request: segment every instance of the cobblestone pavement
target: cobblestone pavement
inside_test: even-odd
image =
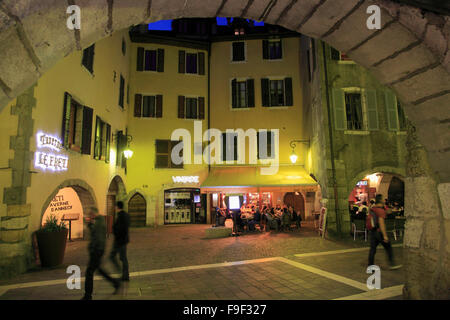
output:
[[[348,241],[338,242],[319,238],[311,226],[288,232],[267,232],[217,239],[204,239],[206,225],[180,225],[154,228],[137,228],[131,230],[131,241],[128,248],[131,282],[125,283],[119,295],[111,295],[113,290],[110,284],[103,280],[94,282],[94,299],[227,299],[333,299],[356,295],[369,291],[365,284],[368,276],[365,272],[368,249],[365,241]],[[84,290],[69,290],[66,286],[66,266],[75,264],[81,267],[83,277],[87,262],[87,241],[78,240],[68,244],[63,267],[44,270],[37,268],[15,278],[0,282],[0,299],[80,299]],[[401,270],[389,271],[381,245],[376,258],[382,269],[382,289],[403,284],[403,274]],[[394,252],[399,263],[402,259],[402,248],[395,248]],[[113,270],[110,262],[104,259],[104,265],[107,270]],[[345,250],[326,254],[322,252]],[[111,246],[112,239],[108,239],[108,247]],[[392,295],[387,298],[402,298]]]

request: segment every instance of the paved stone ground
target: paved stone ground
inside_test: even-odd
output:
[[[363,241],[347,241],[339,242],[321,239],[311,226],[289,232],[275,232],[246,234],[242,236],[217,239],[204,239],[204,230],[209,226],[203,225],[185,225],[153,228],[137,228],[131,230],[131,242],[128,248],[128,254],[130,265],[131,281],[125,285],[120,294],[115,296],[111,295],[113,290],[110,284],[103,280],[94,282],[94,299],[223,299],[228,300],[245,299],[333,299],[363,293],[362,289],[304,269],[279,260],[274,257],[284,257],[321,270],[365,284],[367,277],[365,270],[368,249],[363,251],[325,255],[315,255],[320,252],[362,247],[368,245]],[[67,280],[66,267],[72,264],[80,265],[83,277],[87,261],[87,241],[79,241],[68,243],[64,265],[58,268],[44,270],[37,268],[16,278],[0,282],[0,299],[79,299],[82,295],[82,290],[68,290],[64,281],[54,285],[42,284],[32,287],[27,283],[48,280]],[[376,260],[382,266],[382,288],[403,284],[403,272],[385,270],[386,262],[381,245]],[[242,261],[242,264],[211,266],[211,264]],[[394,248],[399,263],[402,259],[401,248]],[[113,270],[111,264],[105,258],[104,265],[107,270]],[[294,256],[303,253],[314,253],[314,256],[304,257]],[[7,285],[16,285],[6,291],[1,289]],[[181,271],[170,268],[185,267]],[[24,284],[26,288],[18,288],[18,284]],[[256,263],[252,259],[265,259]],[[156,269],[165,269],[152,274]],[[111,238],[107,246],[111,246]],[[142,271],[143,275],[135,274]]]

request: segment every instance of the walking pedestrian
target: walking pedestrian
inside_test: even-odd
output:
[[[115,221],[113,225],[113,229],[114,239],[113,248],[110,254],[110,259],[113,264],[118,271],[122,273],[121,281],[129,281],[129,266],[127,258],[127,245],[129,242],[129,234],[130,218],[128,213],[123,210],[124,205],[122,201],[118,201],[116,204],[116,214]],[[122,261],[122,269],[120,266],[116,257],[118,253],[121,263]]]
[[[105,220],[103,216],[99,215],[97,208],[94,207],[90,209],[89,215],[86,219],[90,233],[90,242],[88,247],[89,253],[89,263],[86,271],[85,288],[85,293],[82,300],[92,300],[93,284],[93,277],[96,270],[107,280],[112,283],[115,289],[114,294],[116,294],[120,287],[120,282],[117,280],[112,278],[101,266],[101,261],[105,250],[106,232]]]
[[[382,244],[387,254],[389,261],[391,270],[399,269],[403,266],[394,264],[393,252],[391,244],[386,231],[385,218],[386,220],[386,211],[382,199],[382,195],[378,194],[376,197],[375,203],[370,209],[371,212],[368,214],[367,219],[371,219],[374,218],[374,226],[369,232],[370,244],[370,248],[368,260],[368,266],[374,265],[374,260],[378,244]]]

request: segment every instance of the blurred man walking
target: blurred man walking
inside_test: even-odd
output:
[[[118,201],[116,204],[116,217],[113,226],[114,241],[113,248],[110,255],[110,259],[118,271],[122,273],[122,281],[129,281],[129,267],[127,257],[127,245],[129,242],[129,234],[130,218],[128,213],[123,210],[124,205],[122,201]],[[122,261],[122,267],[121,269],[116,257],[118,253],[121,263]]]

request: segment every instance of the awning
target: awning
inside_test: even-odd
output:
[[[201,188],[202,192],[260,192],[272,190],[275,188],[280,191],[285,190],[291,190],[296,187],[314,187],[319,184],[306,172],[302,166],[295,166],[280,166],[277,174],[271,175],[261,175],[260,167],[218,167],[212,168],[206,180],[202,183]]]

